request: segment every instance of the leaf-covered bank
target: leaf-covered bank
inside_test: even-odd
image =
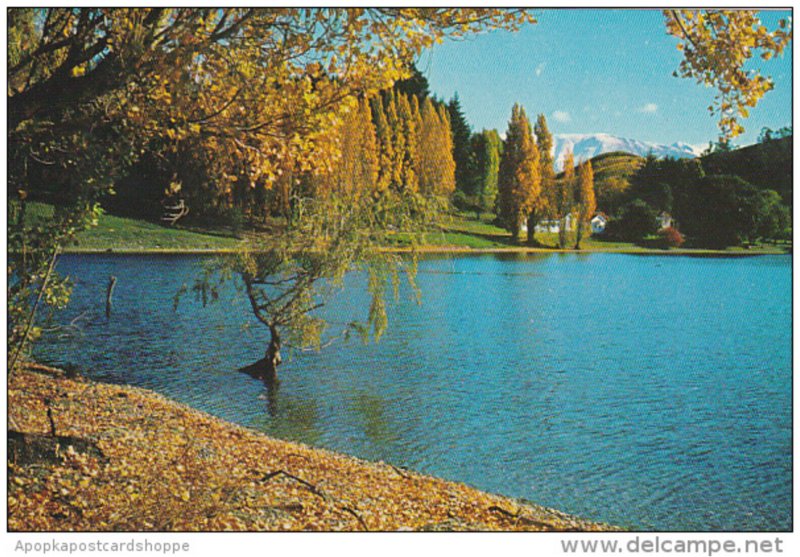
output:
[[[231,530],[382,531],[523,530],[546,531],[607,530],[612,528],[566,515],[561,512],[485,493],[464,485],[426,476],[381,462],[373,463],[296,443],[277,440],[184,406],[147,390],[66,377],[62,371],[33,364],[10,376],[8,388],[9,426],[9,457],[8,528],[13,531],[204,531]]]

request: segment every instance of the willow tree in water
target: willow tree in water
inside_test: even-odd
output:
[[[207,266],[204,274],[192,288],[204,301],[218,299],[218,288],[230,280],[239,281],[257,320],[270,330],[264,358],[242,370],[273,385],[277,380],[277,370],[282,361],[281,350],[287,346],[298,349],[320,349],[330,324],[318,313],[342,287],[345,275],[352,271],[366,273],[370,304],[362,320],[346,323],[341,337],[355,333],[365,340],[378,339],[387,327],[386,298],[390,291],[397,297],[401,278],[404,274],[415,291],[416,256],[405,257],[384,250],[392,234],[399,232],[416,233],[433,223],[441,208],[439,200],[404,191],[375,190],[368,192],[350,192],[304,199],[298,202],[300,217],[289,224],[284,232],[277,236],[270,247],[251,246],[233,256],[220,258]]]

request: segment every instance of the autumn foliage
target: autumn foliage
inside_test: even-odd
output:
[[[372,463],[304,445],[273,439],[179,404],[142,389],[68,379],[60,371],[34,365],[36,370],[17,373],[9,383],[9,425],[14,441],[10,443],[8,470],[8,527],[10,531],[333,531],[530,530],[534,531],[605,530],[610,527],[449,482],[382,463]]]
[[[554,196],[555,200],[556,215],[559,220],[559,248],[564,249],[567,244],[567,218],[572,212],[575,202],[575,180],[574,155],[571,149],[565,154],[564,161],[564,172],[560,179],[557,180],[555,186],[556,191]]]
[[[664,11],[667,31],[681,41],[677,46],[684,56],[676,75],[690,78],[717,89],[717,96],[708,111],[717,116],[721,137],[727,140],[744,132],[741,120],[748,117],[750,109],[755,107],[764,94],[773,88],[772,80],[749,66],[744,68],[748,61],[756,55],[765,60],[782,53],[791,39],[791,20],[780,19],[777,29],[770,31],[760,20],[756,10],[717,10],[668,9]]]
[[[495,28],[515,29],[534,18],[527,11],[471,8],[136,8],[23,8],[9,10],[8,109],[8,184],[10,212],[8,291],[13,345],[21,347],[36,336],[28,325],[38,294],[57,284],[60,290],[41,297],[43,306],[59,306],[67,300],[65,284],[48,271],[61,246],[97,219],[99,201],[114,192],[114,184],[144,160],[156,170],[164,196],[183,196],[200,191],[195,209],[225,209],[238,205],[261,217],[274,212],[290,219],[298,200],[313,192],[367,187],[373,173],[364,102],[410,74],[410,65],[423,50],[448,37],[461,37]],[[418,130],[408,101],[401,98],[388,110],[387,128],[377,122],[378,168],[391,155],[391,182],[396,189],[418,191],[415,140]],[[37,228],[25,224],[27,200],[44,195],[59,201],[57,217]],[[357,177],[344,188],[343,171]],[[388,132],[394,151],[388,151],[383,139]],[[334,182],[317,189],[321,176]],[[386,177],[380,175],[376,188],[385,188]],[[367,164],[353,162],[363,154]],[[358,109],[360,122],[352,120]]]
[[[685,240],[684,236],[674,227],[670,226],[663,229],[658,232],[660,240],[663,246],[667,248],[679,248],[684,244]]]
[[[522,223],[527,220],[529,214],[542,206],[541,189],[540,155],[532,134],[531,126],[523,107],[515,103],[503,146],[503,153],[500,161],[498,181],[498,201],[499,217],[515,239],[518,239]]]
[[[579,165],[578,172],[578,184],[576,192],[576,240],[575,249],[580,249],[580,245],[591,218],[593,217],[596,210],[596,201],[594,189],[594,175],[591,161],[585,161]]]

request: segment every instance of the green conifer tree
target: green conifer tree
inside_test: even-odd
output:
[[[453,156],[456,166],[456,188],[467,196],[474,195],[475,186],[474,173],[472,164],[470,140],[472,132],[463,112],[457,92],[447,105],[451,129],[453,149]]]
[[[411,69],[411,76],[405,79],[399,80],[394,84],[394,88],[398,93],[402,93],[416,98],[418,103],[421,105],[425,99],[429,97],[429,83],[427,79],[419,70],[416,66],[412,64]]]
[[[494,210],[497,196],[497,183],[500,158],[502,151],[502,142],[496,130],[484,130],[479,133],[474,134],[471,141],[472,155],[475,166],[476,189],[475,209],[479,220],[481,212],[489,212]]]

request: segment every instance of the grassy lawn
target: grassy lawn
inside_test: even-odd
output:
[[[184,229],[178,226],[174,227],[163,226],[145,221],[104,214],[100,217],[98,225],[78,234],[74,245],[67,247],[66,251],[96,250],[135,251],[143,251],[174,250],[178,251],[201,250],[223,250],[236,248],[241,241],[228,232],[215,230],[199,231]],[[32,203],[28,205],[29,219],[33,222],[38,219],[47,219],[53,215],[53,206],[41,203]]]
[[[513,242],[509,232],[492,224],[493,215],[483,215],[479,221],[473,215],[460,213],[452,216],[448,221],[442,224],[442,233],[427,233],[422,244],[426,245],[478,249],[521,248],[558,249],[558,233],[536,233],[537,246]],[[749,248],[741,247],[732,247],[722,250],[694,248],[672,249],[668,250],[643,246],[628,242],[604,240],[601,236],[584,238],[581,244],[581,250],[633,253],[655,253],[728,254],[769,253],[781,254],[786,253],[787,245],[764,244],[753,245]],[[574,245],[574,236],[572,233],[566,249],[571,250]]]
[[[121,250],[163,249],[168,250],[205,250],[234,249],[240,244],[240,240],[230,235],[197,232],[176,227],[168,227],[144,221],[118,217],[111,215],[103,215],[97,227],[85,231],[79,234],[77,248],[84,249],[105,249],[109,247]]]
[[[450,245],[462,247],[481,248],[498,248],[529,247],[524,242],[518,244],[513,241],[509,232],[492,224],[493,215],[483,215],[480,221],[476,220],[472,215],[459,214],[453,216],[451,221],[443,224],[444,233],[440,236],[444,239],[439,245]],[[582,241],[582,249],[597,251],[649,251],[648,249],[631,243],[605,241],[595,238],[587,238]],[[546,249],[558,249],[558,233],[537,233],[535,238],[538,243],[535,247]],[[574,238],[572,234],[567,249],[571,249],[574,244]]]
[[[234,249],[243,242],[229,230],[217,228],[191,228],[179,226],[171,227],[145,221],[105,214],[99,220],[99,225],[78,234],[76,245],[67,247],[65,251],[104,251],[110,249],[116,251],[209,251]],[[426,232],[419,237],[422,248],[436,249],[481,250],[556,250],[558,245],[557,233],[536,234],[537,246],[529,246],[525,243],[515,244],[507,231],[492,224],[493,216],[486,214],[479,221],[471,214],[457,214],[448,216],[441,225],[441,230]],[[589,251],[636,253],[746,254],[751,253],[785,253],[788,246],[778,246],[771,244],[753,246],[749,249],[739,247],[722,250],[689,249],[671,250],[655,249],[624,242],[615,242],[589,237],[582,242],[582,249]],[[41,203],[29,203],[28,208],[28,218],[33,224],[36,220],[51,218],[54,207]],[[411,240],[407,234],[397,234],[389,247],[402,248],[410,246]],[[248,231],[244,234],[252,240],[266,241],[269,237],[267,233]],[[571,251],[574,239],[567,246]]]

